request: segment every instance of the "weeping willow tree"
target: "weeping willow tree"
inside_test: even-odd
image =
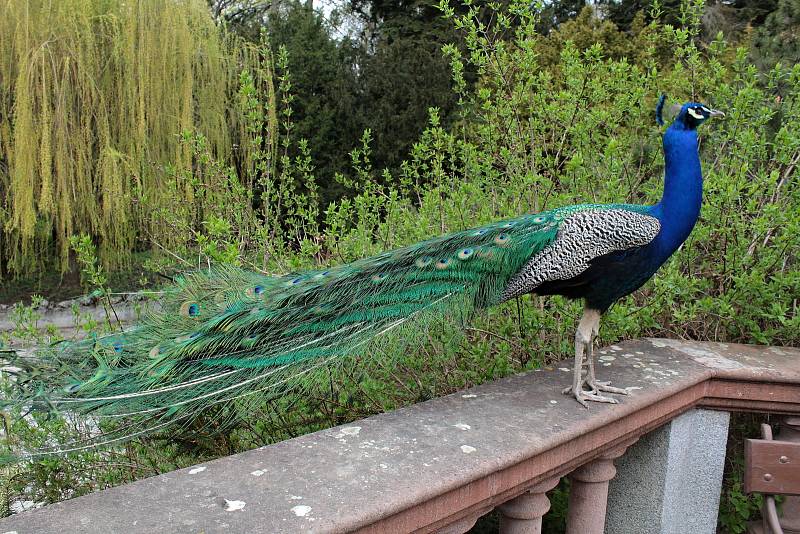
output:
[[[0,277],[55,267],[63,271],[69,268],[69,236],[83,231],[96,238],[103,263],[112,269],[125,264],[134,248],[142,246],[146,236],[171,240],[174,230],[157,215],[159,207],[181,204],[192,208],[185,215],[202,221],[205,196],[197,192],[228,185],[207,182],[224,179],[218,173],[198,174],[197,154],[182,132],[202,132],[205,152],[224,161],[233,152],[246,159],[248,129],[244,110],[230,104],[236,100],[240,72],[245,68],[257,75],[273,101],[271,59],[260,49],[243,44],[215,25],[203,0],[0,0]]]

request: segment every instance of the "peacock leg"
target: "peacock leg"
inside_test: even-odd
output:
[[[589,392],[596,394],[600,392],[605,392],[609,393],[626,395],[630,393],[625,389],[610,386],[610,381],[601,382],[596,380],[593,349],[594,339],[597,335],[599,331],[600,318],[599,314],[596,321],[592,326],[591,340],[587,347],[588,375],[585,382],[589,387]]]
[[[573,384],[562,390],[562,394],[569,394],[575,391],[583,390],[582,388],[584,381],[582,377],[583,367],[583,356],[585,345],[578,340],[576,335],[575,351],[576,350],[574,365]],[[580,403],[586,406],[585,402],[578,399]]]
[[[564,390],[565,394],[572,394],[579,403],[588,409],[587,401],[610,403],[619,403],[616,399],[599,395],[597,389],[587,391],[583,389],[583,384],[588,382],[588,376],[585,381],[582,376],[583,358],[585,352],[588,352],[589,360],[589,371],[592,372],[593,365],[591,360],[592,356],[591,347],[594,333],[598,328],[600,317],[600,312],[589,308],[586,308],[580,321],[576,332],[575,341],[575,350],[576,348],[573,382],[572,386]]]

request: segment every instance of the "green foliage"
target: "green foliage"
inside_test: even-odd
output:
[[[9,319],[14,327],[9,331],[0,332],[0,349],[4,348],[11,345],[12,340],[33,343],[44,343],[48,341],[48,337],[53,334],[53,328],[43,332],[39,325],[39,321],[42,317],[38,310],[43,303],[44,299],[40,295],[32,294],[30,306],[22,303],[15,303],[12,307],[9,314]]]
[[[761,494],[745,494],[743,490],[744,462],[744,438],[756,438],[761,436],[760,425],[766,417],[759,414],[734,413],[731,417],[728,444],[728,453],[726,457],[722,491],[720,502],[718,523],[725,533],[734,534],[740,534],[746,531],[748,522],[759,519],[763,498]]]
[[[111,317],[116,318],[116,323],[119,324],[119,320],[116,316],[110,296],[110,291],[107,285],[107,277],[98,261],[96,250],[91,238],[88,234],[83,234],[79,236],[72,236],[70,239],[70,245],[75,253],[77,262],[80,266],[81,272],[81,282],[85,289],[89,290],[91,296],[100,299],[105,309],[107,321],[106,327],[112,328]]]
[[[267,27],[274,53],[283,55],[283,71],[291,64],[292,76],[291,90],[292,102],[293,138],[306,140],[309,154],[313,163],[317,182],[324,190],[325,203],[342,196],[333,178],[334,174],[345,169],[347,165],[347,152],[363,127],[364,121],[357,109],[357,76],[354,64],[356,49],[348,40],[336,41],[331,35],[331,29],[321,14],[309,9],[303,2],[293,1],[271,12]],[[292,158],[300,155],[297,144],[288,152]]]
[[[777,9],[768,15],[763,25],[756,30],[753,39],[753,55],[757,64],[765,70],[771,70],[775,63],[780,62],[784,65],[788,66],[800,63],[800,0],[778,0]]]
[[[96,240],[102,264],[115,269],[128,264],[131,252],[148,237],[162,238],[172,231],[152,215],[175,199],[203,210],[196,180],[188,179],[196,163],[189,148],[177,134],[182,131],[204,132],[209,153],[227,160],[239,138],[235,126],[241,119],[225,105],[238,87],[238,73],[243,66],[264,72],[269,84],[269,61],[265,67],[254,50],[215,26],[203,1],[139,0],[128,2],[100,0],[31,1],[1,0],[0,5],[0,135],[0,276],[26,274],[54,267],[66,272],[70,265],[70,235],[87,232]],[[164,167],[176,171],[165,181]]]
[[[344,11],[349,14],[354,35],[341,43],[349,49],[348,57],[353,74],[353,106],[355,134],[346,140],[348,149],[363,129],[370,129],[373,135],[372,158],[377,169],[389,169],[392,174],[397,174],[404,158],[424,128],[429,107],[438,107],[443,121],[449,125],[456,110],[456,99],[450,88],[450,79],[446,59],[440,54],[441,46],[459,42],[459,36],[452,26],[442,19],[435,2],[428,0],[385,1],[381,0],[347,0]],[[338,168],[339,173],[345,172],[346,168]]]
[[[81,268],[81,276],[84,287],[89,288],[95,287],[102,288],[106,287],[107,279],[102,268],[97,262],[96,252],[96,248],[88,234],[83,234],[79,236],[71,236],[70,240],[70,244],[76,254],[77,260]]]
[[[155,448],[138,443],[131,443],[115,449],[94,450],[51,457],[41,461],[0,467],[0,487],[5,497],[0,505],[0,516],[10,515],[12,503],[21,503],[14,496],[25,495],[26,499],[40,506],[80,496],[95,491],[185,467],[204,460],[202,454],[190,449],[179,434],[171,437]],[[16,447],[23,443],[25,447],[44,446],[52,440],[67,441],[71,435],[94,435],[100,430],[93,421],[82,421],[36,415],[23,418],[11,417],[5,420],[5,431],[11,438],[6,440],[6,445]]]
[[[763,498],[759,495],[749,496],[743,492],[743,484],[740,473],[733,478],[727,481],[727,487],[724,491],[721,501],[721,506],[719,514],[719,525],[723,527],[725,532],[732,534],[740,534],[746,531],[747,522],[756,518],[760,512]]]
[[[239,33],[257,39],[261,29],[261,23],[268,13],[275,10],[281,0],[206,0],[214,19],[225,24]]]
[[[566,530],[566,524],[570,484],[570,480],[567,476],[560,480],[558,486],[548,493],[548,497],[551,503],[551,509],[543,519],[542,530],[543,534],[563,534]]]

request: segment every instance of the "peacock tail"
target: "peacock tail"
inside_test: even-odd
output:
[[[564,219],[577,212],[596,209],[643,213],[647,207],[627,205],[577,205],[502,221],[475,229],[457,232],[341,266],[280,276],[267,276],[229,266],[188,274],[167,290],[158,310],[149,312],[138,326],[128,332],[85,340],[77,343],[61,343],[30,355],[10,357],[15,390],[5,405],[121,420],[116,431],[75,445],[27,453],[31,456],[92,447],[159,430],[174,424],[188,425],[207,409],[276,398],[298,388],[311,388],[330,365],[348,365],[353,359],[380,353],[382,344],[401,345],[436,321],[464,322],[476,312],[501,302],[509,282],[531,259],[555,241]]]

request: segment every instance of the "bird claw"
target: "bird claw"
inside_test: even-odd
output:
[[[629,390],[610,386],[610,381],[592,381],[588,379],[584,379],[581,384],[580,390],[593,395],[598,395],[599,392],[603,392],[615,394],[626,395],[630,394]],[[562,390],[562,394],[569,394],[573,392],[573,386],[568,386]],[[588,386],[588,390],[583,389],[584,386]]]
[[[619,388],[610,386],[610,382],[608,381],[603,382],[595,381],[594,382],[588,381],[587,384],[591,389],[589,390],[593,393],[602,392],[613,393],[611,394],[629,395],[630,393],[627,389]]]
[[[576,389],[571,386],[563,390],[562,393],[567,394],[572,394],[577,401],[583,406],[588,409],[587,401],[605,403],[614,404],[618,404],[619,400],[609,397],[607,397],[597,394],[597,390],[591,391],[582,390],[582,385]]]

